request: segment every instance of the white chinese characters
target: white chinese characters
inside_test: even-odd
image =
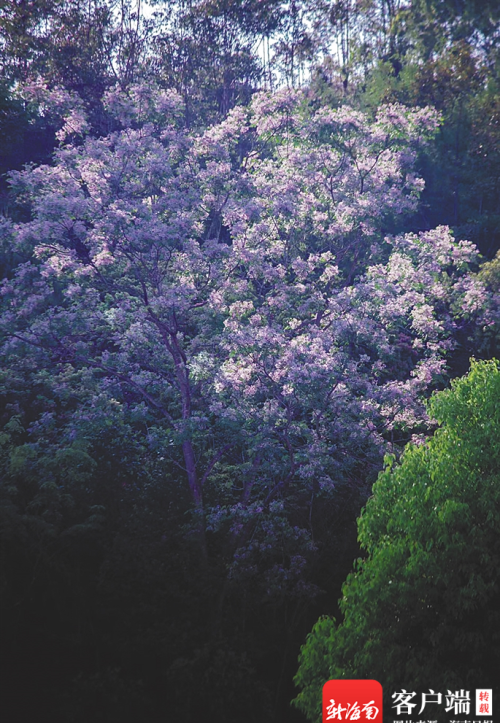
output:
[[[345,708],[340,703],[336,706],[335,700],[331,699],[330,704],[326,706],[326,711],[327,713],[326,720],[344,720],[348,721],[365,720],[373,720],[377,717],[379,710],[374,704],[374,700],[372,700],[361,707],[360,706],[357,701],[352,705],[347,703]],[[345,717],[342,719],[342,713],[345,713]]]
[[[470,691],[462,689],[455,691],[447,690],[445,695],[429,688],[429,692],[420,694],[420,707],[418,711],[419,716],[429,704],[440,706],[444,705],[445,712],[450,712],[455,716],[463,714],[467,715],[471,713],[471,698]],[[413,712],[417,714],[418,698],[416,693],[403,690],[392,694],[393,702],[392,706],[395,710],[398,717],[405,716],[411,716]],[[475,707],[476,716],[492,716],[492,689],[476,689]]]

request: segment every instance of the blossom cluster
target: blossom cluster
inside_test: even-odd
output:
[[[93,375],[99,395],[110,395],[129,410],[142,409],[165,430],[163,455],[185,469],[193,500],[216,530],[222,507],[239,541],[241,559],[253,557],[245,536],[247,514],[260,526],[260,545],[284,531],[288,495],[309,506],[342,485],[359,483],[399,436],[421,429],[426,420],[423,397],[445,371],[446,353],[452,348],[458,315],[473,314],[481,307],[484,287],[467,272],[476,254],[472,244],[455,242],[448,228],[391,238],[380,231],[387,220],[414,211],[424,183],[413,173],[416,150],[435,131],[438,116],[429,109],[383,108],[374,120],[352,109],[311,108],[299,91],[257,95],[249,109],[236,108],[223,123],[198,134],[182,128],[179,118],[180,99],[173,93],[137,86],[127,92],[110,90],[106,102],[122,127],[108,136],[71,143],[72,134],[86,132],[81,108],[70,109],[53,164],[11,174],[13,188],[30,207],[31,220],[1,223],[1,238],[21,260],[13,277],[3,282],[1,325],[4,337],[3,354],[11,361],[32,358],[35,365],[61,371],[68,365]],[[307,553],[302,534],[291,526],[284,535],[301,542],[286,571],[274,578],[290,576]],[[230,461],[234,479],[228,483],[221,468]],[[270,507],[282,500],[280,511]]]

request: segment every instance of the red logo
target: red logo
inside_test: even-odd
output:
[[[383,715],[383,693],[381,684],[374,680],[328,680],[323,687],[323,723],[330,721],[375,721],[375,723],[382,723]]]

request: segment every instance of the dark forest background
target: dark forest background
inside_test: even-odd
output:
[[[358,554],[356,520],[379,470],[367,467],[362,486],[344,487],[315,511],[316,548],[308,563],[307,582],[315,595],[272,594],[245,577],[228,584],[228,540],[222,536],[210,537],[209,564],[201,564],[193,535],[192,504],[177,468],[159,465],[143,439],[120,418],[94,420],[88,432],[93,447],[29,453],[29,426],[53,404],[40,387],[27,388],[18,370],[4,366],[0,372],[1,561],[0,584],[1,603],[0,640],[4,716],[11,722],[36,719],[65,723],[155,721],[303,721],[302,713],[290,707],[299,649],[320,614],[337,614],[341,586]],[[27,91],[40,83],[76,94],[83,104],[94,138],[113,132],[116,122],[102,102],[105,92],[117,85],[123,90],[144,80],[179,92],[184,102],[183,124],[194,131],[222,121],[235,106],[246,105],[257,91],[299,86],[333,109],[347,105],[371,114],[383,103],[436,107],[443,119],[435,140],[419,155],[417,171],[426,182],[417,213],[402,220],[394,232],[423,231],[448,224],[457,238],[475,242],[484,263],[493,260],[500,246],[500,5],[498,0],[189,0],[150,3],[147,8],[125,0],[0,0],[0,212],[15,222],[26,221],[28,212],[9,187],[9,171],[51,163],[63,119],[60,109],[47,107]],[[448,362],[451,377],[467,372],[469,355],[492,356],[495,342],[485,339],[475,345],[463,340]],[[19,259],[4,249],[0,261],[2,276],[9,277]],[[498,291],[498,267],[490,265],[484,278]],[[58,478],[58,485],[40,484],[50,472]],[[69,409],[78,402],[70,397],[63,402]]]

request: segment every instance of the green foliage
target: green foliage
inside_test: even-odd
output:
[[[478,277],[486,286],[488,288],[495,293],[500,292],[500,250],[493,260],[484,264],[479,272]]]
[[[500,127],[499,82],[497,68],[470,42],[460,38],[452,42],[445,42],[439,53],[432,54],[424,59],[414,52],[401,59],[401,67],[396,75],[390,62],[382,60],[375,65],[364,84],[360,84],[354,92],[361,106],[375,108],[385,102],[401,102],[411,107],[430,105],[438,110],[442,118],[440,133],[426,152],[422,154],[419,169],[426,183],[419,212],[412,220],[412,226],[423,228],[444,224],[453,228],[456,236],[473,241],[485,256],[492,258],[500,244],[499,171],[500,167],[499,138]]]
[[[496,684],[494,671],[499,669],[500,577],[500,543],[498,532],[500,521],[500,366],[499,362],[473,362],[469,375],[454,382],[449,390],[436,394],[430,402],[430,413],[441,425],[431,440],[423,446],[408,446],[399,464],[391,459],[379,477],[358,523],[359,539],[367,557],[360,559],[345,583],[340,607],[344,618],[338,626],[333,619],[320,618],[302,649],[296,683],[302,690],[294,702],[311,720],[318,720],[322,685],[329,678],[375,678],[392,691],[400,687],[450,689]]]
[[[484,321],[480,326],[474,326],[472,336],[472,340],[476,354],[484,358],[491,358],[500,356],[500,321],[499,316],[500,294],[500,250],[496,255],[494,259],[483,264],[477,274],[477,280],[483,287],[485,291],[485,296],[489,295],[490,300]]]

